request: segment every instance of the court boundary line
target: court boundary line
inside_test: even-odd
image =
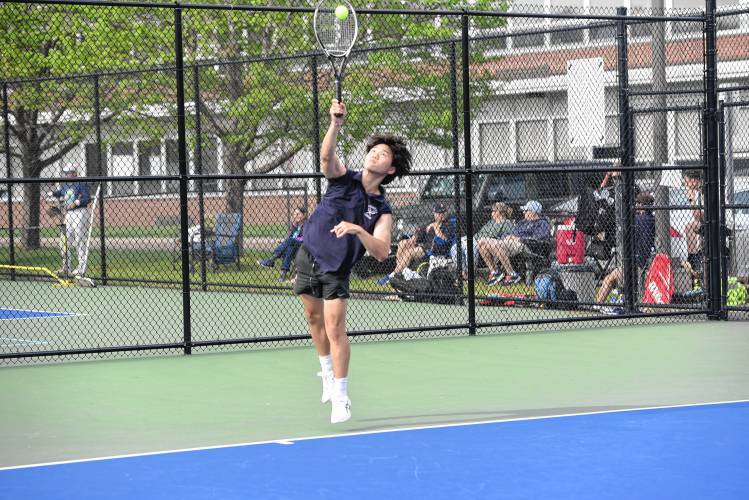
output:
[[[12,318],[4,318],[0,317],[0,321],[16,321],[21,320],[44,319],[67,317],[72,317],[85,316],[85,313],[71,312],[49,311],[29,309],[3,308],[0,308],[3,311],[15,311],[33,313],[47,314],[47,316]]]
[[[0,342],[12,342],[19,343],[22,345],[47,345],[51,343],[45,340],[33,339],[23,339],[7,337],[0,337]],[[18,344],[0,344],[0,347],[11,347],[18,346]]]
[[[519,422],[618,413],[638,412],[652,410],[659,410],[749,403],[749,399],[680,404],[676,405],[654,406],[623,409],[609,410],[528,417],[497,419],[469,422],[462,422],[447,424],[438,424],[368,431],[313,436],[290,438],[283,438],[260,441],[177,449],[78,459],[11,466],[5,467],[0,467],[0,472],[12,470],[111,460],[181,453],[263,445],[268,444],[291,445],[301,441],[341,438],[341,437],[360,436],[422,430],[474,426],[500,423]]]

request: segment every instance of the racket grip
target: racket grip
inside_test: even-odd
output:
[[[339,103],[342,102],[342,91],[341,82],[340,78],[336,77],[335,82],[335,84],[336,98]],[[339,117],[343,116],[343,115],[339,113],[335,113],[335,117]]]

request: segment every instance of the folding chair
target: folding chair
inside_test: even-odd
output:
[[[216,217],[215,232],[210,245],[212,256],[212,264],[213,270],[217,270],[220,265],[235,263],[238,271],[240,268],[240,253],[238,243],[239,232],[241,229],[241,221],[239,213],[219,213]]]

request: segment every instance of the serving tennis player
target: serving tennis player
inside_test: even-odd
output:
[[[352,268],[367,252],[379,261],[385,260],[389,254],[391,242],[392,212],[382,186],[409,172],[411,165],[411,155],[403,139],[391,135],[377,134],[370,137],[366,146],[366,155],[362,171],[348,171],[336,154],[337,138],[346,118],[346,105],[334,98],[329,111],[331,121],[321,146],[321,168],[328,181],[328,187],[325,194],[305,225],[303,244],[296,257],[297,275],[294,290],[301,298],[312,338],[320,360],[322,380],[322,403],[331,402],[331,424],[344,422],[351,418],[351,402],[348,395],[348,376],[350,356],[350,346],[346,331],[346,317],[350,275]]]

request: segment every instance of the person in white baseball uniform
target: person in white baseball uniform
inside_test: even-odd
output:
[[[87,249],[86,243],[89,220],[89,214],[88,205],[91,200],[88,184],[76,181],[77,169],[71,164],[66,164],[62,170],[62,175],[69,179],[57,190],[50,192],[50,196],[61,200],[65,214],[65,232],[67,241],[66,250],[66,256],[63,260],[63,267],[57,271],[58,274],[78,276],[84,274],[86,269]],[[72,260],[72,248],[75,248],[77,259],[77,267],[70,273],[70,267]]]

